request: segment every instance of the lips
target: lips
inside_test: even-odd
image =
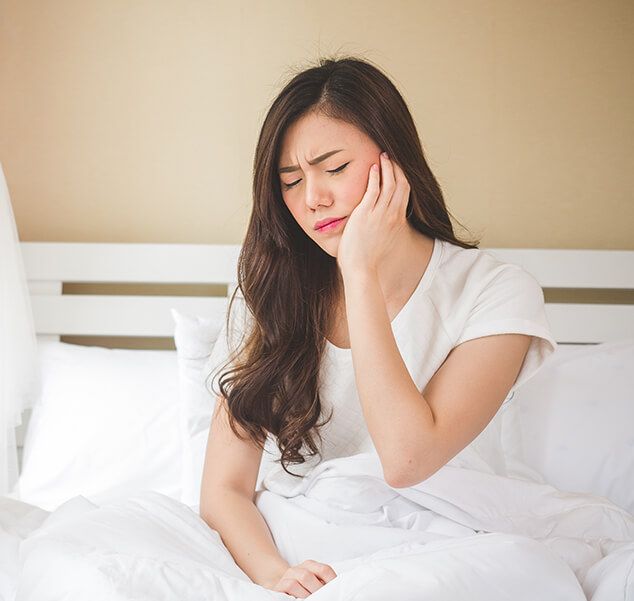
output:
[[[325,231],[333,228],[341,222],[347,218],[345,216],[340,218],[327,218],[319,221],[315,223],[314,230],[317,231]]]

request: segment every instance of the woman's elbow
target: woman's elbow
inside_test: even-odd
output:
[[[226,504],[226,499],[227,493],[210,486],[203,486],[200,498],[199,512],[200,516],[211,528],[216,529],[215,524],[221,520],[221,515]]]
[[[400,471],[384,471],[384,477],[387,484],[393,488],[405,488],[413,486],[424,480],[424,478],[420,478],[402,470]]]
[[[436,467],[427,465],[420,461],[412,458],[406,460],[402,459],[390,465],[383,464],[383,472],[386,483],[393,488],[407,488],[413,486],[422,482],[435,473],[441,466]]]
[[[199,515],[210,527],[214,528],[214,519],[215,515],[214,508],[214,504],[210,502],[208,498],[203,495],[201,498],[199,509]]]

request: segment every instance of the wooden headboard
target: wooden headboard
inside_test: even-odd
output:
[[[186,313],[211,317],[223,315],[226,309],[226,296],[235,286],[239,245],[216,245],[26,242],[21,244],[29,286],[37,334],[45,337],[75,336],[172,337],[173,327],[170,309],[174,307]],[[619,304],[608,302],[547,302],[547,313],[555,338],[562,343],[593,343],[634,337],[634,304],[631,299],[634,288],[634,251],[517,249],[487,249],[502,261],[520,265],[535,276],[545,290],[629,292]],[[217,284],[225,286],[219,296],[158,295],[135,291],[122,294],[83,294],[67,293],[70,284],[105,284],[109,283],[144,285],[190,285]]]
[[[239,245],[135,244],[111,243],[22,243],[22,252],[30,291],[36,331],[39,336],[112,336],[135,337],[172,337],[174,326],[170,311],[172,307],[190,314],[211,317],[223,315],[226,309],[226,299],[236,282],[236,269]],[[149,293],[138,289],[146,284],[175,286],[211,284],[222,285],[220,296],[196,296]],[[69,284],[134,284],[133,293],[84,294],[64,293]]]

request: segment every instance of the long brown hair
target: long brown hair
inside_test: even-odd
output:
[[[236,433],[238,424],[250,439],[263,446],[268,432],[276,436],[283,468],[305,461],[305,457],[319,453],[319,428],[329,416],[323,416],[319,392],[319,371],[332,311],[340,286],[336,260],[326,253],[303,232],[290,213],[282,198],[278,163],[282,139],[289,126],[312,110],[348,122],[366,134],[403,169],[411,188],[406,218],[413,227],[427,236],[467,247],[472,246],[457,239],[439,185],[426,162],[414,122],[403,98],[387,76],[368,62],[353,58],[322,60],[319,65],[297,74],[283,89],[274,101],[265,118],[255,152],[253,183],[253,209],[238,264],[239,289],[248,308],[250,326],[236,355],[219,380],[220,392],[226,400],[231,425]]]

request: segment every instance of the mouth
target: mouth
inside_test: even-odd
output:
[[[317,222],[314,227],[314,230],[318,232],[324,232],[329,231],[334,229],[348,217],[341,217],[343,218],[328,219],[324,219]]]

